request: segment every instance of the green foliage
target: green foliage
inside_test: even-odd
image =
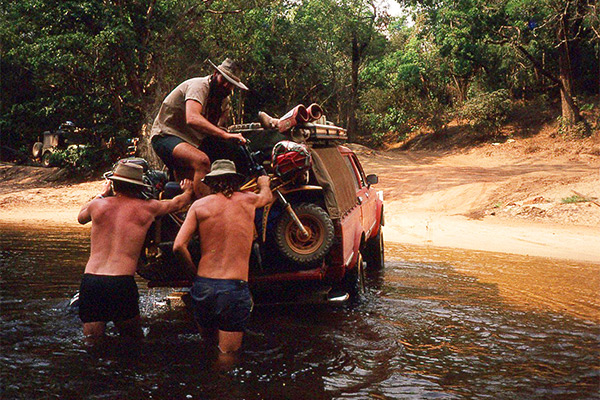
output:
[[[593,103],[585,103],[587,104],[583,104],[580,108],[581,111],[591,111],[597,106]]]
[[[67,148],[54,151],[50,158],[51,165],[62,167],[68,170],[71,175],[79,177],[90,176],[93,172],[97,173],[109,169],[110,167],[119,156],[112,151],[105,148],[92,145],[72,145]]]
[[[512,108],[512,102],[510,98],[509,93],[506,89],[501,89],[496,91],[487,93],[479,93],[465,102],[459,113],[461,117],[469,121],[472,127],[480,130],[496,132],[503,122],[505,122]]]
[[[43,131],[48,130],[67,119],[75,121],[78,126],[107,130],[126,129],[133,134],[139,130],[140,111],[129,73],[136,68],[138,60],[132,25],[135,21],[127,11],[99,1],[56,1],[25,0],[17,2],[9,2],[4,9],[5,18],[0,24],[0,34],[7,47],[6,55],[2,61],[3,76],[16,75],[16,79],[2,82],[3,100],[11,106],[3,109],[0,118],[4,129],[13,140],[18,140],[20,135],[29,142]]]
[[[561,202],[565,204],[572,204],[577,203],[590,201],[588,199],[581,197],[578,195],[572,195],[574,196],[567,197],[562,199]]]
[[[436,62],[435,55],[438,47],[418,34],[418,30],[401,27],[395,30],[390,41],[393,46],[383,57],[367,64],[361,72],[361,80],[365,82],[361,99],[361,118],[364,129],[367,133],[379,135],[394,131],[398,140],[404,139],[408,133],[420,126],[427,126],[435,130],[441,129],[449,120],[447,109],[450,104],[451,92],[447,89],[450,84],[446,66]]]
[[[561,116],[557,117],[559,125],[558,133],[561,135],[572,138],[579,139],[587,137],[591,135],[591,130],[589,124],[585,121],[581,121],[577,123],[573,124],[568,122]]]

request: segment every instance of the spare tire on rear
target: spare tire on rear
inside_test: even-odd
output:
[[[43,147],[43,143],[41,142],[35,142],[32,148],[32,154],[35,159],[40,158],[42,154]]]
[[[301,203],[292,207],[301,222],[308,232],[308,236],[304,236],[289,214],[284,211],[275,229],[275,241],[280,252],[291,261],[301,264],[309,264],[321,259],[328,253],[333,243],[334,237],[334,226],[329,216],[325,210],[316,204],[308,203]]]

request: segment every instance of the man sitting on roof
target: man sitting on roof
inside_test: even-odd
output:
[[[177,179],[185,178],[192,179],[196,199],[209,192],[202,183],[202,179],[210,170],[211,158],[232,158],[236,150],[230,146],[236,140],[242,143],[247,142],[240,133],[230,133],[223,128],[230,113],[230,97],[235,87],[244,90],[248,90],[238,76],[241,70],[236,62],[228,58],[219,67],[208,61],[215,71],[212,75],[188,79],[176,87],[165,99],[153,124],[151,132],[151,142],[155,151],[167,166],[174,172]]]

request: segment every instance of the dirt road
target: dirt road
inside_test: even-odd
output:
[[[378,173],[380,180],[378,187],[384,191],[386,222],[384,233],[387,242],[492,251],[594,262],[600,264],[600,207],[591,202],[563,203],[577,192],[593,199],[600,197],[600,155],[587,152],[580,142],[577,149],[566,151],[556,149],[536,150],[529,144],[511,142],[500,145],[488,145],[457,153],[429,152],[375,151],[356,145],[351,145],[358,153],[367,173]],[[77,225],[76,218],[80,206],[96,194],[101,185],[100,181],[71,184],[56,184],[58,170],[1,164],[0,169],[0,222],[31,224]]]

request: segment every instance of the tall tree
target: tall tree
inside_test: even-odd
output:
[[[310,30],[314,32],[314,40],[320,44],[321,54],[327,55],[326,59],[330,64],[325,68],[330,71],[329,78],[335,84],[338,95],[338,115],[345,120],[350,141],[355,141],[358,135],[357,112],[359,108],[360,77],[359,72],[365,61],[370,57],[381,55],[385,45],[384,28],[389,21],[389,16],[384,8],[369,0],[344,0],[340,1],[330,0],[323,1],[313,0],[307,0],[303,4],[300,14],[302,18],[300,25],[307,26],[307,22],[313,23]]]
[[[496,29],[496,34],[502,42],[510,45],[529,61],[534,68],[559,87],[561,101],[562,117],[563,124],[570,126],[580,122],[582,118],[575,97],[574,69],[578,68],[579,60],[575,60],[579,51],[580,41],[589,38],[589,33],[584,25],[584,21],[592,11],[592,0],[509,0],[502,5],[506,13],[506,17]],[[550,62],[543,62],[540,57],[540,53],[545,55]]]
[[[466,100],[469,88],[475,77],[485,68],[489,68],[490,53],[489,44],[483,40],[489,30],[489,21],[492,16],[487,13],[478,0],[407,0],[402,3],[411,7],[425,20],[420,29],[422,37],[433,42],[439,55],[440,60],[448,69],[455,91],[455,101],[460,105]]]

